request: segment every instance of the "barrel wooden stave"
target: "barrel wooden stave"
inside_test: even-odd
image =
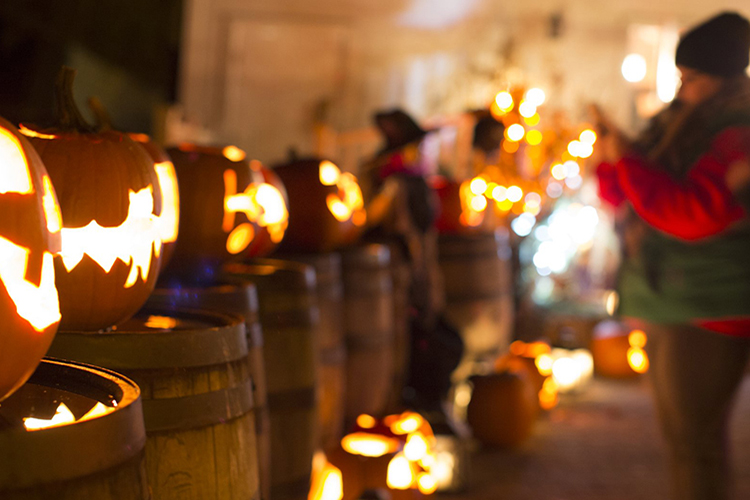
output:
[[[344,297],[345,311],[344,316],[347,350],[347,383],[345,419],[350,424],[361,414],[382,415],[386,410],[391,397],[394,374],[394,325],[393,280],[390,268],[390,252],[385,245],[371,244],[347,252],[343,254]]]
[[[265,367],[263,356],[263,334],[259,319],[257,290],[251,282],[227,284],[205,287],[157,288],[149,299],[148,304],[157,307],[189,307],[240,315],[245,319],[246,335],[248,348],[247,367],[253,382],[253,390],[255,414],[255,426],[258,451],[259,475],[262,499],[266,500],[270,499],[271,471],[270,417],[267,402],[267,393]]]
[[[514,303],[510,249],[506,235],[497,233],[442,236],[439,241],[439,262],[445,283],[446,299],[445,318],[459,330],[464,342],[464,356],[453,377],[455,381],[464,379],[473,373],[475,364],[490,361],[510,344],[513,335]]]
[[[256,285],[259,298],[261,323],[265,334],[263,351],[266,370],[268,400],[271,428],[271,498],[275,500],[304,498],[308,493],[313,454],[318,440],[317,380],[315,347],[320,318],[316,297],[316,280],[313,268],[304,264],[273,259],[257,259],[248,264],[230,264],[225,267],[225,279],[232,281],[250,280]]]

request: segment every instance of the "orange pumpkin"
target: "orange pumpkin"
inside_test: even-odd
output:
[[[174,166],[171,159],[164,149],[157,144],[146,134],[131,133],[127,135],[142,146],[154,163],[161,193],[161,209],[158,215],[159,225],[158,229],[162,240],[162,268],[166,267],[174,251],[178,235],[180,213],[179,212],[179,194],[178,183]]]
[[[353,241],[366,221],[366,215],[361,191],[356,178],[348,173],[344,173],[333,163],[327,160],[318,158],[309,158],[274,167],[274,171],[279,177],[286,188],[289,201],[289,226],[283,241],[279,248],[286,252],[324,252],[333,250]]]
[[[284,184],[274,171],[264,166],[258,161],[250,161],[250,168],[257,174],[259,183],[255,195],[255,199],[260,209],[257,235],[245,253],[245,257],[264,257],[269,255],[274,251],[284,238],[288,226],[289,214],[288,210],[289,200]]]
[[[0,401],[24,383],[33,372],[51,343],[60,321],[60,312],[56,287],[53,254],[60,250],[60,235],[61,223],[59,207],[51,181],[39,156],[30,144],[10,123],[0,117],[0,218]]]
[[[629,339],[629,330],[619,323],[612,321],[605,321],[596,326],[592,334],[591,349],[595,371],[600,375],[613,378],[631,378],[639,375],[631,366],[628,360],[628,352],[631,347]]]
[[[161,243],[157,228],[157,219],[160,212],[161,194],[153,162],[142,148],[125,134],[109,130],[96,131],[82,118],[73,98],[72,88],[75,71],[64,67],[58,78],[56,93],[58,124],[52,129],[42,129],[31,126],[20,130],[28,137],[46,166],[60,202],[63,220],[61,257],[55,263],[63,329],[94,331],[110,327],[131,317],[145,302],[155,285],[160,265]]]
[[[530,436],[539,410],[537,392],[526,370],[509,370],[504,372],[472,377],[471,381],[474,387],[471,399],[467,410],[467,420],[475,438],[487,445],[502,447],[511,447],[518,446]]]
[[[208,147],[189,144],[167,149],[176,169],[181,202],[179,240],[172,260],[164,272],[163,281],[187,284],[203,284],[215,282],[222,264],[242,258],[256,237],[258,226],[254,218],[254,210],[246,196],[247,187],[259,182],[258,174],[252,171],[243,151],[233,146],[222,147]]]

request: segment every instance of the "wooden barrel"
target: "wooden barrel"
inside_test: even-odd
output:
[[[248,368],[253,384],[254,406],[255,410],[261,496],[265,500],[270,499],[270,469],[271,465],[270,420],[267,402],[266,379],[263,355],[263,335],[259,318],[259,310],[257,290],[252,283],[225,284],[209,287],[196,287],[156,288],[146,304],[153,307],[192,308],[241,315],[245,320],[248,348]]]
[[[316,338],[316,353],[318,388],[318,417],[320,434],[319,447],[325,450],[337,445],[343,435],[344,427],[344,404],[346,369],[346,347],[344,341],[344,315],[343,288],[340,253],[325,253],[323,254],[293,254],[280,256],[285,260],[301,262],[312,266],[316,273],[316,281],[317,301],[320,313],[320,322]]]
[[[454,374],[456,378],[463,379],[470,375],[475,364],[493,359],[510,344],[512,335],[514,316],[514,304],[511,263],[511,252],[506,234],[498,232],[489,234],[451,235],[441,236],[439,240],[439,261],[444,279],[446,295],[446,317],[461,333],[464,343],[464,358]]]
[[[343,253],[343,268],[345,299],[345,331],[348,354],[347,359],[346,421],[351,424],[362,413],[380,416],[385,412],[388,403],[394,377],[394,305],[392,296],[393,280],[390,267],[390,252],[387,246],[377,244],[371,244]]]
[[[388,405],[388,412],[396,412],[402,409],[403,390],[405,386],[408,374],[411,341],[410,330],[410,295],[411,272],[408,263],[401,259],[394,259],[392,251],[391,273],[393,282],[393,289],[392,293],[394,308],[394,352],[393,359],[394,363],[392,387]]]
[[[258,291],[261,323],[264,331],[264,356],[271,427],[271,499],[276,500],[306,498],[309,489],[313,454],[317,440],[316,376],[315,361],[315,336],[318,330],[319,314],[316,302],[316,282],[313,268],[304,264],[271,259],[259,259],[250,264],[228,264],[225,268],[226,280],[252,280]]]
[[[146,440],[139,389],[133,382],[113,372],[95,367],[45,358],[25,385],[3,402],[0,408],[0,497],[4,500],[74,500],[87,499],[146,500],[150,498],[144,461],[144,447]],[[48,421],[61,409],[62,402],[77,420],[74,424],[32,431],[25,429],[32,424],[27,417]],[[84,415],[101,404],[108,413],[86,421]]]
[[[243,318],[208,311],[163,309],[145,309],[110,333],[97,334],[59,331],[50,350],[54,355],[108,367],[133,379],[141,387],[147,439],[146,450],[147,475],[154,500],[220,500],[253,500],[259,495],[257,450],[251,379],[247,367],[247,344]]]

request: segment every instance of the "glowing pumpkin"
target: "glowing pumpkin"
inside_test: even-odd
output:
[[[109,130],[96,131],[82,118],[73,98],[72,87],[75,71],[64,67],[58,78],[56,92],[58,123],[56,127],[44,130],[34,127],[22,127],[21,132],[29,138],[47,168],[58,195],[64,223],[61,233],[61,256],[55,259],[56,282],[59,293],[62,317],[61,328],[95,332],[129,319],[143,304],[155,286],[160,264],[161,240],[158,229],[161,195],[154,165],[143,148],[122,133]]]
[[[158,230],[162,240],[162,267],[166,267],[174,251],[178,235],[179,223],[179,194],[178,183],[174,166],[171,159],[164,149],[151,140],[149,136],[145,134],[129,133],[129,137],[140,144],[146,151],[154,163],[161,193],[161,210],[158,216]]]
[[[8,122],[0,117],[0,401],[24,383],[33,372],[52,341],[60,320],[60,312],[55,281],[53,254],[59,251],[61,222],[59,207],[50,179],[40,158],[28,141]]]
[[[472,377],[471,381],[474,387],[471,399],[467,409],[467,420],[475,438],[487,445],[501,447],[511,447],[518,446],[530,436],[539,408],[537,392],[526,370],[510,369],[504,372]]]
[[[257,235],[245,253],[246,257],[264,257],[272,253],[284,238],[288,226],[289,214],[288,209],[289,205],[288,196],[284,185],[278,176],[274,172],[257,161],[250,161],[250,168],[258,174],[260,183],[250,190],[250,194],[258,206],[258,212],[257,216],[258,228]]]
[[[167,151],[173,161],[177,174],[181,203],[179,241],[175,250],[174,258],[164,272],[164,281],[191,284],[213,283],[223,263],[241,258],[255,239],[258,231],[256,217],[258,209],[251,199],[248,192],[259,180],[258,174],[252,171],[243,151],[233,146],[223,148],[182,144]]]
[[[289,201],[289,226],[279,249],[290,252],[313,252],[330,251],[353,241],[366,221],[366,214],[361,190],[356,178],[352,174],[343,172],[331,161],[315,158],[294,161],[274,168],[274,172],[278,175],[286,188]]]
[[[639,330],[630,331],[623,324],[613,321],[604,321],[595,327],[592,335],[591,346],[591,352],[596,372],[600,375],[613,378],[629,378],[634,377],[648,370],[648,358],[643,348],[646,343],[646,334]]]

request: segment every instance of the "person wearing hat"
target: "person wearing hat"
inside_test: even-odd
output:
[[[721,500],[731,497],[727,432],[730,412],[750,355],[750,224],[744,198],[750,154],[750,81],[746,73],[750,52],[750,23],[737,13],[722,13],[683,34],[674,57],[682,78],[676,101],[654,117],[640,137],[630,143],[605,116],[599,116],[601,163],[597,170],[602,198],[616,207],[624,255],[618,279],[619,314],[648,333],[649,370],[657,413],[669,451],[674,497],[683,500]]]

